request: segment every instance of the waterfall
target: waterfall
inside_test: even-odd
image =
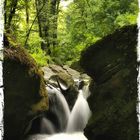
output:
[[[69,120],[67,126],[66,132],[72,132],[79,131],[83,131],[83,130],[85,127],[90,116],[90,110],[87,102],[83,95],[82,89],[81,91],[80,89],[78,97],[74,106],[70,115]]]
[[[66,100],[63,94],[57,89],[52,86],[48,85],[51,87],[47,87],[48,92],[49,94],[49,98],[50,112],[51,112],[56,115],[56,116],[58,120],[59,129],[60,131],[64,131],[66,127],[68,119],[69,119],[70,114],[70,110],[67,102],[66,101]]]
[[[49,95],[49,103],[50,107],[49,111],[45,114],[41,121],[40,130],[41,130],[40,134],[37,134],[29,136],[27,140],[87,140],[83,133],[84,128],[85,128],[91,113],[87,102],[86,99],[89,95],[88,85],[79,90],[79,93],[76,101],[73,107],[71,113],[68,104],[64,96],[60,91],[60,90],[55,87],[51,86],[53,85],[48,85],[47,88]]]
[[[44,117],[41,119],[41,123],[40,132],[43,133],[47,133],[51,134],[55,133],[55,129],[51,121]]]

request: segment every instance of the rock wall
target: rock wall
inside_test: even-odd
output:
[[[16,43],[15,39],[10,36],[11,35],[6,35],[4,39],[4,61],[3,65],[4,95],[4,100],[5,104],[4,111],[4,140],[17,140],[21,139],[23,135],[24,129],[28,123],[29,120],[34,116],[40,112],[46,110],[48,106],[48,98],[47,94],[43,77],[43,73],[39,69],[34,61],[25,50]]]
[[[137,101],[137,54],[136,50],[137,42],[137,29],[136,25],[130,25],[132,26],[127,26],[117,30],[113,33],[96,42],[96,43],[84,50],[81,56],[80,64],[87,74],[91,76],[94,81],[94,85],[92,84],[90,85],[92,94],[88,100],[90,107],[92,111],[92,116],[85,130],[85,134],[86,134],[89,140],[138,140],[138,122],[136,109]]]

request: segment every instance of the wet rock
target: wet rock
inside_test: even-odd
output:
[[[72,70],[69,68],[65,66],[65,68],[62,67],[58,65],[50,65],[47,67],[43,67],[44,75],[45,79],[47,84],[51,84],[52,86],[57,88],[62,92],[69,104],[69,105],[71,109],[74,104],[78,93],[78,89],[75,85],[74,78],[73,80],[72,74],[69,73],[67,69],[69,69],[69,71],[72,71],[75,75],[77,79],[80,74],[79,72]]]
[[[58,65],[51,64],[49,65],[42,68],[42,69],[44,72],[44,76],[47,81],[52,75],[56,75],[60,73],[63,73],[67,75],[71,76],[72,79],[79,79],[80,75],[80,72],[79,72],[75,70],[70,68],[69,66],[65,65],[63,67]]]
[[[86,72],[87,74],[91,76],[95,83],[90,85],[91,93],[92,93],[88,100],[88,102],[93,114],[85,130],[85,134],[86,134],[89,140],[138,140],[138,122],[136,109],[137,101],[137,55],[136,51],[137,41],[137,29],[136,25],[130,25],[132,26],[127,26],[117,30],[114,33],[109,35],[98,41],[94,44],[86,49],[82,54],[80,62],[82,67]]]
[[[79,74],[81,73],[73,69],[66,65],[65,66],[64,64],[63,69],[65,69],[70,76],[72,76],[72,79],[76,80],[74,79],[79,79],[81,74]]]
[[[62,92],[66,99],[70,107],[71,110],[74,104],[78,94],[78,90],[80,82],[81,81],[85,81],[85,82],[90,80],[90,78],[89,76],[85,74],[81,74],[81,73],[73,69],[66,65],[62,66],[64,67],[57,65],[48,65],[50,66],[46,66],[41,69],[44,71],[44,75],[46,82],[46,84],[51,84],[52,86],[57,88]]]
[[[5,36],[5,40],[4,45],[5,45],[4,52],[3,75],[4,85],[4,99],[5,103],[4,112],[4,140],[18,140],[22,138],[24,129],[30,119],[37,114],[47,109],[48,107],[48,98],[43,76],[43,72],[38,68],[35,62],[31,57],[26,51],[24,48],[20,47],[10,35],[6,34]]]

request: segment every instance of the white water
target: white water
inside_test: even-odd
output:
[[[51,134],[55,133],[55,129],[51,121],[44,117],[43,117],[41,121],[41,125],[40,132],[43,133],[49,132],[47,133]]]
[[[76,132],[74,133],[69,133],[71,134],[66,133],[62,133],[51,135],[38,135],[40,134],[31,136],[26,140],[87,140],[87,139],[83,134],[82,132]]]
[[[70,115],[69,120],[67,126],[66,132],[70,132],[83,131],[83,130],[86,126],[87,123],[90,116],[90,110],[87,102],[83,95],[82,89],[81,91],[80,89],[78,97],[74,106]]]
[[[52,95],[49,97],[53,99],[51,100],[54,100],[51,108],[52,112],[54,112],[56,115],[59,121],[61,131],[62,130],[64,130],[66,128],[67,122],[69,118],[70,114],[70,110],[67,102],[65,98],[61,92],[57,89],[53,87],[49,88],[47,88],[48,92]],[[55,100],[54,98],[55,96]]]
[[[57,133],[53,132],[55,131],[55,126],[48,120],[44,118],[43,117],[42,123],[44,123],[40,126],[42,126],[41,131],[44,131],[48,128],[50,132],[55,134],[48,135],[46,134],[39,134],[28,137],[28,140],[87,140],[83,133],[83,129],[85,128],[91,113],[87,102],[86,99],[89,95],[89,91],[87,87],[83,88],[83,90],[79,90],[79,94],[76,101],[71,113],[65,98],[58,89],[51,87],[49,87],[47,88],[52,97],[55,96],[56,100],[54,100],[55,105],[52,105],[52,111],[55,112],[61,125],[61,127],[62,127],[66,128],[61,132],[63,133]],[[85,92],[87,93],[82,93]],[[63,115],[62,113],[63,111]]]

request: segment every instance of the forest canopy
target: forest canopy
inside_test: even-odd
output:
[[[54,63],[62,65],[65,64],[70,65],[75,62],[79,60],[81,51],[89,45],[94,43],[98,40],[111,33],[118,28],[125,26],[125,25],[136,24],[137,20],[138,10],[138,0],[4,0],[5,12],[5,32],[12,34],[21,45],[28,50],[28,51],[33,57],[37,62],[39,66],[43,66],[50,63]]]

